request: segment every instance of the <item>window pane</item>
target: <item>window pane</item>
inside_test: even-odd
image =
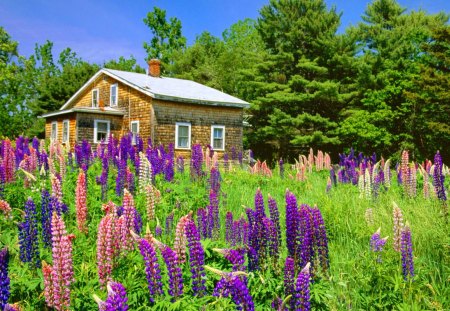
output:
[[[178,147],[180,147],[187,148],[188,146],[188,138],[186,137],[179,137],[178,142]]]
[[[97,132],[102,132],[106,133],[107,131],[107,123],[105,122],[98,122],[97,125]]]
[[[107,137],[106,133],[102,133],[98,132],[97,135],[97,142],[99,142],[103,140],[107,141],[106,140],[106,135]]]
[[[214,128],[214,138],[220,138],[220,140],[223,136],[223,129],[221,128]]]
[[[221,139],[214,139],[213,144],[213,148],[216,149],[223,149],[223,140]]]
[[[137,133],[138,131],[138,124],[136,123],[131,123],[131,129],[132,133]]]
[[[188,126],[179,126],[178,131],[178,136],[181,137],[188,137]]]

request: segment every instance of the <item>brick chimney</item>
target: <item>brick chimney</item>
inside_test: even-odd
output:
[[[148,68],[148,74],[153,77],[160,77],[160,71],[161,73],[160,65],[161,63],[159,59],[150,59],[148,62],[149,67]]]

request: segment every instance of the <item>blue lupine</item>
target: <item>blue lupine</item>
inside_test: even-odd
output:
[[[288,252],[289,257],[295,258],[296,252],[296,242],[298,233],[299,221],[299,215],[297,211],[297,202],[295,196],[291,192],[287,191],[286,194],[286,241]]]
[[[195,180],[197,180],[203,176],[202,166],[203,160],[203,156],[202,149],[200,144],[195,144],[192,146],[191,161],[191,166],[190,164],[191,172],[191,177]]]
[[[411,232],[410,228],[407,223],[402,229],[401,234],[401,252],[402,266],[402,270],[403,276],[405,281],[414,277],[414,268],[412,242],[411,236]]]
[[[285,261],[284,272],[284,293],[286,297],[290,295],[291,295],[290,305],[292,310],[294,310],[295,302],[294,296],[295,290],[295,262],[293,258],[289,257],[287,257]]]
[[[295,310],[309,311],[311,309],[310,300],[310,275],[309,268],[310,270],[310,265],[308,262],[303,269],[302,269],[297,278],[295,292]]]
[[[313,220],[314,232],[314,236],[315,248],[317,249],[318,257],[320,263],[323,271],[327,271],[329,267],[328,245],[328,241],[325,224],[321,213],[319,209],[316,207],[311,210]]]
[[[278,244],[281,248],[281,230],[279,218],[279,212],[277,204],[274,198],[272,198],[269,194],[268,199],[268,204],[270,216],[270,218],[274,225],[277,233],[278,243]]]
[[[145,239],[140,239],[139,244],[139,249],[142,256],[144,260],[146,276],[148,284],[148,288],[150,293],[150,302],[154,303],[154,296],[161,295],[163,294],[161,279],[161,275],[157,257],[154,249],[152,245]]]
[[[45,189],[43,189],[41,193],[41,217],[42,233],[42,237],[44,245],[44,247],[51,247],[52,243],[51,222],[52,212],[50,204],[51,198],[49,192]]]
[[[200,207],[197,211],[197,218],[198,228],[201,238],[204,239],[208,238],[208,222],[207,213],[205,209],[201,208]]]
[[[10,294],[10,279],[8,276],[8,272],[9,254],[8,250],[6,247],[0,250],[0,310],[3,310],[8,301]]]
[[[39,253],[38,237],[37,214],[34,202],[30,197],[25,204],[25,221],[19,224],[19,234],[20,254],[20,258],[22,262],[28,262],[32,263],[35,267],[40,268],[41,264]]]
[[[127,163],[123,159],[119,159],[121,160],[118,160],[118,171],[116,179],[116,195],[120,197],[121,196],[123,195],[123,190],[125,186],[126,176],[127,178],[126,173]]]
[[[168,291],[171,296],[175,298],[183,294],[183,282],[181,269],[178,263],[178,258],[176,252],[169,247],[164,244],[161,248],[161,253],[163,257],[165,263],[167,267],[169,279],[169,289]]]
[[[189,255],[190,264],[192,276],[192,288],[194,295],[200,297],[204,295],[206,290],[205,284],[204,259],[204,250],[200,241],[200,236],[196,227],[195,223],[191,219],[187,221],[185,228],[185,233],[188,241]]]

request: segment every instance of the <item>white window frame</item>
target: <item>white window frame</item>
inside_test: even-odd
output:
[[[118,85],[117,83],[110,85],[110,107],[117,107],[118,105]],[[115,102],[113,102],[113,87],[115,87],[115,95],[114,93],[115,98]]]
[[[110,135],[110,120],[106,120],[96,119],[94,121],[94,140],[93,138],[94,143],[101,143],[101,139],[100,141],[97,140],[98,128],[98,124],[99,122],[103,123],[107,123],[107,129],[106,138],[104,142],[107,143]]]
[[[65,119],[67,120],[63,120],[62,127],[62,143],[69,143],[70,123],[69,119]],[[67,132],[66,134],[67,136],[65,140],[65,131],[67,125]]]
[[[130,124],[130,131],[132,134],[132,144],[135,145],[136,143],[136,135],[139,134],[140,128],[140,126],[139,121],[131,121]],[[133,124],[137,124],[137,132],[134,133],[132,130],[133,128]]]
[[[176,122],[175,127],[175,149],[191,150],[191,123],[183,122]],[[188,142],[187,147],[181,146],[179,146],[178,133],[179,135],[179,127],[181,126],[187,126],[188,128]]]
[[[225,149],[225,126],[221,125],[212,125],[211,128],[211,141],[210,143],[213,149],[215,150],[224,151]],[[214,130],[217,129],[221,129],[222,131],[222,148],[216,148],[214,145]]]
[[[100,89],[96,88],[92,90],[92,97],[91,106],[94,108],[98,108],[99,106],[99,90]],[[95,98],[94,95],[94,94],[96,94]]]
[[[57,141],[58,137],[58,123],[57,121],[53,121],[52,123],[51,121],[50,139],[50,141]],[[55,126],[54,130],[53,127],[53,126]]]

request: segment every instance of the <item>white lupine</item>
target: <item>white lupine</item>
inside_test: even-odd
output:
[[[366,168],[365,173],[364,179],[365,197],[367,198],[371,198],[372,190],[371,177],[370,172],[368,168]]]
[[[385,162],[383,170],[384,174],[384,183],[385,187],[390,188],[391,184],[391,180],[390,175],[391,175],[390,170],[391,160],[389,159]]]

